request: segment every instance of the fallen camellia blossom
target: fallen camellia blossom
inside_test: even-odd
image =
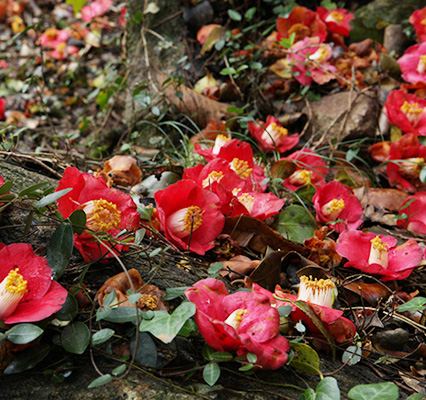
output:
[[[421,261],[423,256],[423,252],[420,246],[416,243],[414,239],[410,239],[402,245],[397,246],[397,239],[391,236],[377,235],[371,232],[367,233],[360,231],[347,231],[341,233],[336,248],[337,253],[349,261],[343,266],[356,268],[366,273],[380,275],[383,281],[394,280],[401,280],[407,278]]]
[[[103,170],[94,174],[94,176],[103,176],[108,183],[108,178],[112,179],[113,183],[118,185],[125,186],[132,186],[137,184],[141,181],[142,177],[142,173],[140,169],[136,163],[136,159],[130,156],[122,155],[116,155],[104,163]]]
[[[419,82],[424,82],[426,79],[426,42],[425,42],[411,46],[407,49],[402,57],[397,60],[398,63],[402,71],[401,77],[406,81],[410,83],[415,84]]]
[[[316,211],[316,220],[321,223],[328,223],[329,227],[333,227],[339,233],[347,229],[356,229],[361,225],[363,221],[361,218],[363,211],[362,207],[358,199],[349,188],[337,181],[332,181],[327,184],[317,188],[317,191],[312,200]],[[343,221],[331,224],[330,222],[341,220]]]
[[[4,98],[0,98],[0,120],[6,119],[5,118],[5,114],[6,110],[5,108],[6,100]]]
[[[68,218],[74,211],[80,209],[86,213],[86,228],[95,233],[102,232],[115,237],[124,229],[131,231],[135,230],[139,227],[140,217],[136,205],[130,195],[124,193],[118,190],[109,188],[103,178],[97,178],[87,173],[81,172],[73,167],[68,167],[64,172],[56,191],[68,188],[73,189],[57,201],[59,211],[64,218]],[[86,229],[81,235],[74,233],[74,244],[86,261],[94,261],[103,257],[108,258],[113,257],[110,251],[99,243]],[[128,246],[116,244],[113,251],[119,252],[128,248]],[[111,249],[111,245],[104,241],[105,245]]]
[[[82,20],[86,22],[90,22],[91,21],[95,18],[103,15],[106,13],[113,3],[113,1],[111,0],[95,0],[84,6],[81,10]]]
[[[250,133],[257,141],[260,147],[264,151],[274,151],[276,150],[281,153],[291,149],[299,142],[299,134],[288,135],[288,131],[286,128],[282,127],[277,118],[270,115],[266,118],[266,122],[258,121],[254,122],[250,121],[248,123],[248,129]]]
[[[426,6],[425,8],[419,9],[413,12],[409,18],[409,22],[414,28],[416,32],[417,38],[420,42],[426,42]]]
[[[397,223],[398,227],[407,229],[414,234],[419,235],[426,235],[426,191],[422,191],[415,194],[406,198],[404,202],[401,205],[399,212],[400,215],[404,214],[408,217],[399,219],[398,218]]]
[[[184,292],[189,300],[195,304],[197,309],[194,317],[201,334],[211,348],[217,351],[235,352],[239,355],[245,355],[252,352],[257,355],[256,367],[266,369],[278,369],[287,362],[288,357],[287,352],[290,348],[288,341],[284,337],[279,335],[279,324],[280,318],[277,309],[272,307],[268,297],[260,293],[244,292],[228,293],[223,282],[212,278],[199,281]]]
[[[17,243],[0,247],[0,320],[7,324],[11,324],[25,322],[33,322],[40,321],[50,316],[60,310],[67,297],[68,293],[60,284],[52,280],[52,272],[45,258],[35,255],[31,245],[23,243]]]
[[[55,28],[49,28],[42,34],[38,41],[38,43],[42,46],[48,47],[54,49],[59,45],[63,43],[66,43],[69,37],[69,33],[65,30],[59,30]]]
[[[101,307],[103,306],[103,303],[106,296],[113,291],[115,291],[116,298],[115,302],[109,304],[109,307],[135,306],[128,301],[129,295],[127,290],[133,290],[128,278],[129,276],[135,292],[140,293],[141,297],[136,304],[142,311],[153,310],[168,310],[168,308],[162,300],[165,294],[156,286],[152,285],[146,285],[142,279],[139,272],[135,269],[129,269],[128,274],[122,272],[112,277],[108,278],[98,291],[96,297]]]
[[[330,11],[323,7],[317,7],[317,12],[321,18],[325,23],[329,32],[338,34],[345,37],[349,36],[350,28],[349,22],[354,18],[354,14],[349,12],[345,9],[334,9],[330,10]]]
[[[203,189],[192,180],[187,179],[176,182],[165,189],[156,192],[154,197],[157,205],[156,214],[167,239],[181,249],[191,251],[204,256],[206,251],[214,247],[214,241],[221,232],[224,224],[225,219],[220,210],[219,199],[217,195],[210,191]]]

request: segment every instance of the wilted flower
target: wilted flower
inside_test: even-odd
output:
[[[67,297],[68,292],[58,283],[52,280],[52,272],[50,268],[47,264],[47,260],[43,257],[36,256],[33,251],[31,245],[23,243],[14,243],[0,248],[0,320],[8,324],[40,321],[50,316],[54,313],[60,310]]]
[[[398,227],[407,229],[414,234],[419,235],[426,235],[426,192],[425,191],[421,192],[418,192],[415,194],[406,198],[402,204],[399,210],[400,215],[406,214],[406,218],[402,218],[397,220]]]
[[[349,188],[337,181],[332,181],[327,184],[317,188],[317,191],[312,200],[316,211],[316,219],[318,222],[325,223],[334,228],[339,233],[347,229],[357,229],[362,223],[361,215],[363,214],[363,209],[358,199]],[[342,220],[342,222],[331,224],[329,223],[338,220]]]
[[[415,84],[419,82],[425,82],[426,78],[426,42],[425,42],[411,46],[407,49],[402,57],[398,59],[398,63],[402,71],[401,77],[406,81]]]
[[[113,3],[113,1],[111,0],[96,0],[81,8],[82,21],[89,22],[96,17],[104,15],[106,13]]]
[[[122,230],[126,229],[130,231],[137,229],[139,225],[140,217],[135,204],[130,196],[118,190],[112,189],[107,186],[103,178],[96,178],[87,173],[83,173],[72,167],[68,167],[65,171],[56,191],[68,188],[73,188],[70,192],[58,199],[58,209],[64,218],[68,218],[74,211],[79,209],[84,211],[86,215],[86,228],[95,233],[102,232],[112,236],[118,235]],[[80,252],[86,261],[93,261],[105,257],[107,258],[112,257],[111,253],[103,246],[98,243],[92,235],[85,230],[81,235],[74,234],[74,245]],[[129,247],[117,243],[112,251],[121,251]]]
[[[191,180],[186,179],[177,182],[155,193],[155,199],[157,206],[157,217],[161,224],[161,229],[164,231],[166,238],[182,250],[188,250],[204,256],[206,251],[214,247],[213,241],[221,233],[224,223],[224,217],[220,210],[219,199],[217,195],[210,191],[203,189]]]
[[[405,93],[401,90],[393,90],[389,95],[385,104],[385,111],[389,122],[399,127],[403,132],[414,133],[424,136],[426,135],[426,100],[409,93]]]
[[[336,33],[345,37],[349,36],[350,28],[349,22],[354,18],[354,14],[349,12],[345,9],[334,9],[329,11],[323,7],[317,7],[317,12],[321,18],[325,23],[329,32]]]
[[[261,149],[265,151],[272,151],[276,150],[281,153],[291,149],[298,143],[299,139],[298,134],[289,135],[287,129],[283,127],[275,117],[269,115],[266,120],[266,122],[258,121],[254,122],[250,121],[248,123],[248,129],[250,133],[257,141]]]
[[[194,317],[201,334],[209,346],[218,351],[237,352],[238,355],[245,355],[251,352],[257,355],[256,366],[266,369],[277,369],[286,363],[288,356],[286,352],[290,349],[287,339],[279,335],[279,322],[280,318],[277,309],[272,307],[268,297],[261,293],[239,292],[229,295],[223,282],[210,278],[198,282],[184,292],[189,300],[195,304],[197,310]]]
[[[416,32],[417,37],[420,42],[425,42],[426,40],[426,6],[425,8],[414,11],[410,17],[409,16],[409,21],[410,23],[414,28]]]
[[[371,232],[367,233],[360,231],[347,231],[341,233],[336,248],[337,253],[349,261],[343,266],[355,268],[367,273],[381,275],[382,281],[395,280],[399,280],[407,278],[422,259],[423,255],[421,247],[412,239],[410,239],[402,245],[397,246],[397,239],[391,236],[377,235]]]

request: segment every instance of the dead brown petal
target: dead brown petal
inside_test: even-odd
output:
[[[387,188],[389,189],[371,188],[360,187],[353,189],[354,193],[360,201],[362,206],[365,207],[368,205],[380,209],[385,209],[391,211],[397,212],[404,201],[408,195],[408,194],[402,191],[395,189]]]
[[[115,184],[123,186],[132,186],[140,182],[142,177],[142,173],[140,169],[136,164],[136,159],[130,156],[118,155],[105,162],[103,171],[110,177],[112,178]]]
[[[252,271],[260,264],[261,260],[252,260],[244,255],[239,255],[234,257],[227,261],[223,261],[223,268],[221,272],[222,277],[229,274],[230,281],[241,278],[245,275],[247,275]]]

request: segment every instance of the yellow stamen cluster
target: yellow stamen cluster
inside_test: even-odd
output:
[[[18,273],[19,269],[20,268],[14,268],[16,269],[10,271],[7,277],[6,283],[5,286],[5,290],[12,294],[16,294],[21,295],[25,294],[27,291],[27,281],[23,279],[22,275]]]
[[[116,229],[119,227],[121,220],[121,211],[117,209],[117,205],[108,201],[103,199],[98,199],[100,200],[95,200],[85,203],[82,208],[86,215],[86,226],[90,229],[97,231],[107,232],[111,229]]]
[[[312,277],[302,276],[300,279],[300,283],[298,296],[298,300],[301,300],[322,306],[331,307],[333,302],[333,293],[335,288],[335,284],[329,279],[322,279],[318,280],[316,277],[313,281]]]
[[[371,240],[371,245],[369,257],[368,264],[379,264],[384,268],[388,268],[388,244],[382,241],[379,236],[377,236]]]
[[[64,53],[66,48],[66,43],[64,42],[62,42],[58,44],[55,49],[60,53]]]
[[[344,20],[344,18],[342,14],[337,11],[333,11],[335,12],[330,13],[330,17],[336,22],[340,22]]]
[[[51,40],[55,40],[57,38],[58,34],[58,32],[56,28],[50,28],[45,31],[45,33],[46,37]]]
[[[228,317],[224,322],[228,325],[231,326],[238,332],[239,327],[245,315],[249,314],[249,311],[246,309],[238,309],[231,313]]]
[[[157,308],[158,299],[157,296],[153,295],[146,294],[142,294],[141,297],[138,302],[138,307],[142,309],[143,308],[147,308],[150,310],[156,310]]]
[[[197,229],[202,225],[202,221],[203,221],[202,215],[204,214],[205,210],[202,211],[199,206],[190,206],[187,210],[186,214],[184,218],[184,229],[189,232],[195,231]]]
[[[268,129],[269,127],[274,133],[273,137],[274,136],[278,136],[279,138],[283,138],[287,136],[288,134],[288,130],[285,128],[279,125],[274,122],[273,122],[269,125]]]
[[[371,240],[372,247],[377,250],[382,252],[383,251],[387,251],[388,247],[388,244],[382,241],[379,236],[376,236],[375,238]]]
[[[400,110],[405,114],[420,114],[424,111],[423,108],[420,108],[418,103],[410,103],[406,101],[405,101],[401,107]]]
[[[219,141],[229,142],[231,139],[227,136],[222,134],[218,134],[220,135],[217,135],[216,140]]]
[[[255,200],[253,196],[247,193],[243,193],[237,197],[239,202],[244,205],[248,212],[251,213],[252,209],[253,211],[254,202]]]
[[[311,35],[311,31],[309,27],[305,25],[300,23],[297,23],[290,27],[288,31],[289,38],[294,32],[295,36],[295,42],[301,40],[302,40],[306,37]]]
[[[310,183],[312,175],[312,171],[304,170],[306,169],[302,169],[294,172],[289,178],[289,183],[291,184],[298,185],[302,185]]]
[[[237,158],[233,158],[231,165],[231,169],[235,171],[242,179],[245,179],[249,177],[253,170],[253,168],[249,168],[248,162]]]
[[[340,211],[344,209],[345,205],[345,203],[343,199],[333,199],[330,204],[329,207],[330,211],[333,212]]]
[[[401,170],[401,174],[409,178],[418,178],[421,170],[423,167],[424,162],[424,158],[418,157],[414,158],[409,158],[404,161],[400,161]]]
[[[310,60],[314,60],[318,62],[321,62],[326,60],[328,56],[329,52],[328,47],[322,46],[318,48],[318,49],[315,53],[310,56],[309,57]]]
[[[202,187],[204,188],[208,187],[214,182],[220,182],[222,179],[224,175],[225,174],[221,171],[217,172],[218,171],[212,171],[202,182]]]

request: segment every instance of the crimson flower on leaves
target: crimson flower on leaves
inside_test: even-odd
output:
[[[359,200],[352,192],[349,188],[337,181],[332,181],[327,184],[318,188],[312,200],[316,211],[316,220],[321,223],[327,223],[339,233],[347,229],[357,229],[362,223],[361,215],[363,214],[363,210]],[[331,224],[329,223],[338,220],[342,220],[342,222]]]
[[[422,259],[423,255],[421,247],[412,239],[410,239],[402,245],[397,246],[397,239],[391,236],[377,235],[371,232],[367,233],[360,231],[348,231],[340,233],[338,242],[335,247],[337,253],[349,261],[343,266],[355,268],[367,273],[381,275],[382,281],[395,280],[399,280],[407,278]]]
[[[217,195],[210,191],[203,189],[191,180],[186,179],[177,182],[155,193],[156,209],[156,215],[159,221],[167,239],[178,247],[183,250],[189,250],[198,254],[204,255],[206,251],[214,247],[213,241],[221,233],[224,223],[224,217],[220,209],[219,199]]]
[[[419,82],[425,82],[426,78],[426,42],[425,42],[411,46],[407,49],[402,57],[398,59],[398,63],[402,71],[401,77],[407,82],[415,84]]]
[[[414,28],[416,32],[417,37],[420,42],[426,42],[426,6],[425,8],[414,11],[409,18],[410,23]]]
[[[345,9],[334,9],[329,11],[323,7],[317,7],[317,11],[321,18],[325,23],[329,32],[336,33],[345,37],[349,36],[350,28],[349,22],[354,18],[354,14],[349,12]]]
[[[404,202],[401,205],[399,212],[400,215],[404,214],[407,216],[406,218],[398,219],[397,222],[398,227],[407,229],[414,234],[419,235],[426,235],[426,192],[418,192],[415,194],[406,198]]]
[[[268,297],[263,294],[248,292],[239,292],[229,295],[223,282],[212,278],[199,281],[184,292],[189,300],[195,304],[197,310],[194,317],[201,334],[209,346],[218,351],[232,352],[236,350],[238,355],[245,355],[250,352],[257,355],[256,366],[266,369],[278,369],[287,362],[288,357],[287,352],[290,348],[287,340],[279,334],[279,322],[280,318],[277,309],[272,307]]]
[[[123,230],[133,231],[139,227],[140,217],[135,204],[130,196],[118,190],[109,188],[102,177],[96,178],[73,167],[68,167],[64,172],[56,191],[68,188],[73,188],[70,192],[58,199],[58,210],[64,218],[68,218],[74,211],[80,209],[86,213],[86,228],[95,233],[102,232],[115,237]],[[92,234],[86,230],[80,235],[74,234],[74,244],[86,261],[94,261],[104,257],[108,258],[112,257],[110,251],[96,241]],[[119,252],[128,248],[128,246],[118,244],[114,246],[114,250]],[[108,243],[104,243],[109,247],[111,247]]]
[[[46,259],[35,255],[31,245],[23,243],[18,243],[0,247],[0,294],[0,320],[8,324],[40,321],[50,316],[54,313],[60,310],[67,297],[68,292],[58,283],[50,278],[52,273]]]

